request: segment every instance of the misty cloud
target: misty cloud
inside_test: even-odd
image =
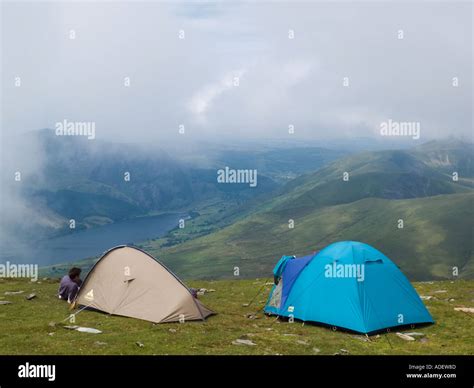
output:
[[[316,139],[343,136],[378,136],[380,122],[389,119],[420,122],[425,139],[449,135],[471,136],[472,126],[472,4],[466,3],[333,3],[302,2],[274,3],[168,3],[164,2],[90,3],[3,3],[3,127],[6,134],[52,126],[60,120],[93,121],[97,126],[97,137],[123,141],[175,142],[179,124],[185,124],[187,139],[234,137],[252,138],[287,137],[288,124],[295,125],[295,137]],[[21,77],[21,87],[14,87],[14,77]],[[459,87],[452,87],[453,76],[459,78]],[[234,87],[231,80],[240,77],[239,87]],[[130,87],[124,87],[124,77],[130,77]],[[343,77],[349,77],[349,87],[343,87]],[[398,39],[398,30],[403,30],[404,39]],[[289,29],[294,30],[294,39],[289,39]],[[179,39],[180,30],[185,31],[185,39]],[[72,29],[76,39],[69,39]]]

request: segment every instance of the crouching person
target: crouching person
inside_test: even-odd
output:
[[[68,275],[65,275],[61,280],[58,292],[59,299],[66,300],[71,304],[71,308],[73,308],[75,303],[75,299],[82,284],[82,280],[80,279],[81,269],[76,267],[72,267],[69,271]]]

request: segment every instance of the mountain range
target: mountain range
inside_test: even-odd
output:
[[[305,255],[319,250],[333,242],[343,240],[358,240],[372,245],[389,256],[412,280],[451,279],[455,267],[463,278],[474,278],[473,251],[473,211],[474,191],[473,144],[453,138],[432,141],[410,148],[355,152],[311,146],[243,149],[225,147],[201,150],[199,155],[187,155],[179,158],[155,147],[99,142],[89,142],[85,139],[57,139],[48,129],[37,135],[40,147],[46,155],[43,178],[23,186],[22,196],[44,208],[51,225],[41,234],[36,227],[31,233],[43,238],[68,233],[67,221],[73,217],[80,228],[94,228],[104,224],[173,211],[186,212],[192,216],[184,229],[176,228],[163,237],[134,243],[149,251],[182,277],[195,278],[231,278],[238,266],[239,276],[252,277],[270,275],[274,263],[283,255]],[[226,166],[239,169],[258,169],[258,187],[252,188],[245,184],[218,184],[215,171]],[[80,264],[87,268],[95,259],[87,258]],[[124,173],[130,173],[130,181],[124,179]],[[55,270],[64,270],[59,264]]]
[[[359,153],[342,158],[312,173],[305,174],[289,182],[263,201],[249,204],[239,212],[246,215],[224,228],[172,247],[161,247],[162,241],[149,242],[143,246],[150,250],[183,276],[208,278],[232,276],[234,267],[239,267],[241,276],[270,275],[272,268],[281,255],[304,255],[321,249],[332,242],[343,240],[356,240],[371,244],[394,260],[409,278],[419,280],[453,278],[453,267],[458,267],[459,277],[473,277],[473,210],[474,200],[473,181],[473,144],[451,139],[442,141],[433,141],[408,150],[391,150]],[[458,180],[452,178],[456,172]]]

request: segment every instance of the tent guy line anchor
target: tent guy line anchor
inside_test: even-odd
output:
[[[68,317],[67,317],[60,322],[63,322],[67,320],[72,318],[70,317],[72,316],[76,316],[76,315],[92,305],[92,303],[91,303],[88,305],[84,306],[76,312],[74,313],[69,314]]]

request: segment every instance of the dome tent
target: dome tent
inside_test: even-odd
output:
[[[361,333],[370,333],[393,327],[425,323],[434,323],[433,319],[409,281],[392,261],[376,249],[364,243],[348,241],[331,244],[318,253],[299,258],[292,256],[283,256],[274,268],[275,285],[272,289],[264,311],[269,314],[329,325]]]
[[[76,298],[77,304],[111,314],[141,319],[157,323],[194,320],[203,320],[214,313],[203,305],[194,297],[189,289],[170,271],[161,263],[145,252],[137,248],[128,246],[117,246],[104,253],[87,275]]]

